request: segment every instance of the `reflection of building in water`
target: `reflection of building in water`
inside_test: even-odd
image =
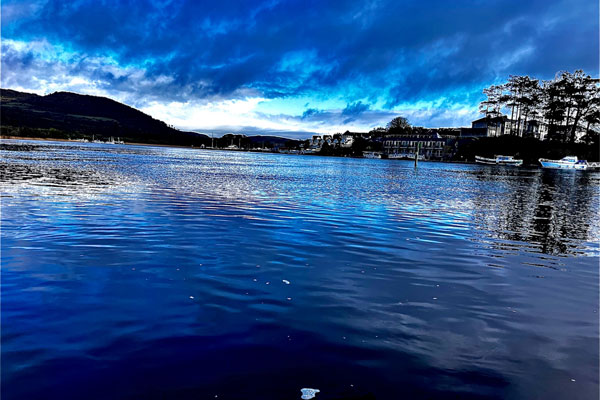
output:
[[[476,221],[492,238],[526,242],[540,247],[541,252],[549,254],[566,254],[590,251],[581,247],[581,241],[598,241],[598,233],[594,224],[598,214],[599,203],[597,182],[587,174],[577,174],[560,171],[541,171],[527,179],[517,171],[505,170],[506,176],[498,176],[498,170],[492,176],[483,171],[477,178],[482,182],[479,186],[481,192],[474,200]],[[485,191],[485,181],[505,180],[505,192],[492,194]]]

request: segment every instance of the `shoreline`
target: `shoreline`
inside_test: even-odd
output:
[[[91,142],[82,142],[78,140],[71,139],[51,138],[31,137],[13,136],[9,136],[1,135],[0,140],[21,140],[44,141],[69,142],[72,143],[93,143]],[[148,146],[165,147],[189,148],[192,149],[201,149],[197,147],[180,145],[166,144],[136,143],[138,142],[125,142],[124,145]],[[103,143],[97,143],[100,144],[105,144]]]
[[[189,146],[168,144],[157,144],[130,142],[126,142],[122,145],[148,146],[182,148],[198,150],[224,151],[229,152],[242,152],[266,154],[278,154],[291,155],[312,156],[341,158],[346,158],[367,159],[363,157],[345,157],[332,155],[312,154],[295,154],[280,152],[245,150],[236,149],[216,148],[205,148]],[[32,137],[10,136],[0,136],[0,140],[22,140],[67,142],[74,143],[91,144],[91,142],[81,142],[78,140],[71,139],[49,138]],[[439,162],[446,163],[469,164],[476,164],[475,162],[463,161],[424,160],[419,160],[419,162]],[[397,159],[403,161],[414,161],[411,159]]]
[[[294,154],[279,152],[271,152],[247,150],[234,150],[215,148],[205,148],[189,146],[169,144],[158,144],[129,142],[125,142],[123,145],[143,146],[152,147],[167,147],[188,149],[216,151],[241,152],[267,154],[299,155],[302,156],[314,156],[340,158],[344,158],[367,159],[363,157],[344,157],[328,155],[314,154]],[[82,144],[91,142],[81,142],[77,140],[70,139],[50,138],[32,137],[10,136],[1,135],[0,140],[23,140],[42,141],[59,142],[82,143]],[[473,161],[466,161],[454,160],[450,161],[444,160],[420,160],[418,161],[428,163],[432,162],[448,164],[486,165]],[[538,165],[531,164],[525,165],[519,168],[536,169],[543,169]],[[407,161],[412,162],[412,159],[394,159],[394,161]],[[380,160],[391,160],[387,158],[380,158]],[[590,168],[590,171],[596,171],[596,168]]]

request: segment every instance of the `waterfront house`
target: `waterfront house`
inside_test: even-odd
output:
[[[354,143],[354,136],[352,133],[346,132],[341,136],[341,140],[340,144],[342,148],[351,148],[353,143]]]
[[[495,116],[488,116],[472,121],[472,132],[464,131],[461,137],[494,137],[511,134],[526,137],[533,137],[542,140],[546,138],[548,131],[547,125],[543,120],[529,119],[526,122],[524,118],[520,120],[516,119],[511,119],[505,115],[499,115]]]
[[[457,128],[458,136],[458,137],[463,138],[475,138],[488,137],[488,132],[487,128],[476,128],[460,127],[462,128]]]
[[[508,117],[503,115],[493,117],[488,115],[488,116],[472,121],[472,124],[471,128],[476,129],[485,129],[485,136],[490,137],[495,137],[500,136],[505,134],[505,130],[506,124]]]
[[[313,135],[311,139],[308,142],[308,146],[304,146],[303,153],[306,154],[310,154],[319,153],[324,142],[323,138],[319,135]]]

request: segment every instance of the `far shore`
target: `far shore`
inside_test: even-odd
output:
[[[223,148],[206,148],[168,144],[155,144],[131,142],[125,142],[124,145],[148,146],[165,147],[181,148],[201,150],[213,150],[233,152],[246,152],[276,154],[287,154],[287,153],[264,151],[242,150],[238,149],[234,150]],[[44,141],[64,142],[81,143],[91,143],[89,142],[83,142],[73,139],[47,138],[31,137],[13,136],[1,135],[0,140],[21,140]],[[432,160],[421,160],[418,162],[442,162],[447,163],[470,164],[475,164],[474,162],[464,161],[454,161]],[[298,154],[296,155],[311,156],[331,157],[342,158],[344,157],[317,154]],[[349,157],[354,158],[361,159],[361,157]],[[411,161],[413,160],[408,160],[404,159],[404,161]]]
[[[207,148],[169,144],[158,144],[129,142],[125,142],[123,145],[166,147],[191,149],[200,150],[211,150],[237,152],[270,153],[268,154],[288,154],[288,153],[265,151],[246,150],[219,148]],[[22,140],[43,141],[60,142],[83,143],[91,143],[89,142],[80,142],[79,140],[55,138],[27,137],[16,136],[0,135],[0,140]],[[463,160],[420,160],[418,161],[427,163],[432,162],[481,165],[473,161]],[[298,154],[296,155],[329,157],[344,158],[339,156],[324,155],[318,154]],[[530,168],[540,168],[540,166],[536,164],[525,164],[521,167]],[[413,161],[410,159],[400,159],[404,161]],[[361,157],[350,157],[353,158],[361,159]]]
[[[81,143],[91,143],[89,142],[80,142],[79,140],[71,139],[51,138],[31,137],[15,136],[11,136],[1,135],[0,140],[23,140],[46,141],[66,142]],[[128,142],[123,143],[127,145],[150,146],[165,147],[188,148],[199,149],[199,147],[169,144],[156,144],[146,143]]]

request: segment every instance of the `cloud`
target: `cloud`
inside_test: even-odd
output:
[[[303,113],[301,117],[301,119],[305,119],[310,118],[323,112],[315,108],[307,108]]]
[[[349,117],[344,120],[344,123],[349,123],[356,120],[357,116],[369,109],[370,106],[359,101],[355,103],[348,104],[344,110],[342,110],[342,115]]]
[[[369,109],[370,106],[367,104],[365,104],[360,101],[357,102],[352,104],[348,104],[344,110],[342,111],[342,115],[351,116],[355,116],[360,114]]]
[[[483,88],[503,80],[510,74],[529,74],[545,80],[553,77],[556,71],[580,68],[593,75],[598,75],[598,3],[586,0],[533,0],[525,3],[514,0],[490,0],[484,3],[458,0],[449,7],[446,1],[436,0],[429,2],[384,0],[367,2],[333,1],[322,2],[290,1],[167,1],[135,2],[81,0],[77,1],[2,1],[2,86],[37,92],[68,90],[108,96],[137,107],[156,110],[177,103],[189,108],[190,121],[206,126],[191,110],[222,104],[255,104],[256,117],[261,106],[252,99],[275,100],[284,107],[278,112],[260,114],[264,119],[282,115],[305,130],[311,127],[338,129],[343,123],[366,130],[376,118],[408,111],[421,125],[432,125],[446,121],[467,125],[472,114],[457,110],[476,110]],[[297,103],[298,99],[310,99],[310,105],[291,113],[284,105]],[[250,117],[228,115],[228,119],[243,123]],[[182,111],[172,117],[184,123]]]

